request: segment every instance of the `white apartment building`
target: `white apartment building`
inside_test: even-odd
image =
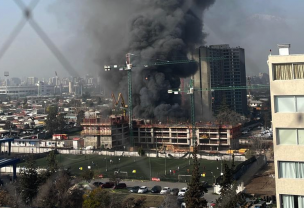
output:
[[[298,55],[289,55],[289,44],[279,45],[279,55],[269,55],[268,60],[270,80],[272,118],[274,146],[275,179],[276,185],[277,208],[304,208],[304,54]]]
[[[23,96],[29,96],[34,95],[32,96],[43,95],[50,95],[54,94],[54,86],[46,85],[42,82],[41,81],[38,85],[28,86],[0,86],[0,94],[16,97]]]

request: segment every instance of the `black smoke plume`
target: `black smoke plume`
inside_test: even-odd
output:
[[[114,68],[109,72],[104,72],[103,66],[113,64],[125,64],[125,54],[129,52],[132,54],[131,61],[134,65],[133,72],[133,96],[134,116],[138,118],[154,118],[160,120],[168,119],[167,117],[181,118],[188,117],[189,113],[189,107],[185,109],[180,107],[181,99],[180,95],[167,94],[168,89],[178,89],[180,86],[180,78],[188,77],[194,74],[197,69],[196,63],[181,64],[168,64],[180,60],[186,60],[190,58],[193,53],[195,48],[204,44],[204,39],[206,35],[203,32],[203,13],[216,0],[97,0],[85,1],[75,0],[77,7],[75,11],[80,17],[70,13],[73,19],[84,25],[85,30],[91,34],[94,41],[94,47],[100,47],[95,51],[96,55],[94,60],[100,68],[100,72],[106,91],[115,93],[122,92],[126,100],[128,86],[126,72],[114,71]],[[145,68],[144,65],[149,65],[160,62],[169,63],[167,64]]]

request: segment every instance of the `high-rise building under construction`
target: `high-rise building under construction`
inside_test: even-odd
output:
[[[245,56],[244,49],[239,47],[233,48],[226,44],[222,45],[219,45],[203,46],[198,49],[194,57],[199,63],[199,69],[194,76],[194,89],[202,89],[196,92],[196,110],[201,113],[203,118],[208,119],[209,116],[210,118],[211,108],[213,113],[217,113],[221,108],[221,106],[226,105],[231,109],[241,114],[247,114],[247,106],[246,89],[236,89],[240,86],[246,86]],[[230,86],[232,90],[227,90]],[[220,88],[225,88],[225,90],[220,90]]]

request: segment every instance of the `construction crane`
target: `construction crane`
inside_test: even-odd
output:
[[[221,90],[219,91],[228,90],[236,90],[245,89],[243,90],[252,89],[265,89],[270,87],[269,85],[265,85],[245,86],[236,86],[220,87],[206,88],[202,89],[194,88],[194,81],[193,77],[191,77],[188,90],[183,89],[179,89],[171,90],[173,89],[168,90],[168,93],[171,94],[173,93],[174,94],[186,93],[191,96],[190,97],[191,115],[192,136],[192,145],[195,145],[196,139],[196,135],[195,108],[194,92],[198,91],[212,91],[210,92]]]
[[[125,105],[125,103],[122,93],[119,93],[117,101],[113,92],[111,95],[113,102],[113,110],[115,110],[119,108],[119,101],[121,101],[120,104],[123,112],[123,116],[126,116],[126,110],[128,107],[128,105]]]
[[[128,110],[129,122],[130,142],[131,146],[134,147],[133,128],[132,120],[133,116],[133,111],[132,92],[132,70],[134,67],[138,67],[145,68],[153,66],[169,65],[178,64],[183,64],[196,63],[196,61],[194,60],[184,60],[164,61],[160,62],[158,61],[145,64],[141,64],[137,66],[133,65],[131,61],[131,56],[134,56],[134,54],[128,53],[126,55],[126,64],[121,66],[117,65],[105,65],[104,68],[105,71],[109,71],[113,68],[115,69],[119,69],[119,71],[127,71],[128,79]]]
[[[193,60],[178,60],[168,61],[170,60],[164,61],[159,61],[147,63],[148,64],[133,65],[131,61],[131,56],[135,56],[135,55],[131,53],[127,53],[126,56],[126,64],[124,65],[105,65],[104,68],[105,71],[109,71],[112,69],[119,69],[119,71],[127,71],[128,79],[128,110],[129,122],[130,142],[132,147],[134,147],[133,130],[132,117],[133,119],[133,111],[132,92],[132,69],[136,67],[145,68],[154,66],[171,65],[182,64],[197,63],[197,61]],[[191,100],[192,104],[191,111],[191,119],[193,126],[194,127],[195,127],[195,114],[194,101],[193,84],[193,80],[192,83],[192,91]],[[217,61],[225,59],[227,59],[223,57],[199,57],[206,60]],[[195,131],[195,128],[192,130]]]

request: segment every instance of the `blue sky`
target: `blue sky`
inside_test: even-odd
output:
[[[268,71],[266,63],[268,52],[271,47],[276,54],[276,43],[291,43],[291,53],[304,53],[304,44],[302,38],[304,34],[302,27],[304,19],[302,9],[304,5],[304,0],[217,0],[215,4],[205,13],[205,31],[209,34],[206,40],[206,44],[219,44],[226,43],[232,46],[240,46],[245,48],[246,54],[246,63],[249,76],[250,75]],[[24,77],[29,76],[46,77],[53,76],[56,70],[60,76],[68,76],[66,72],[30,26],[26,25],[11,46],[5,55],[0,61],[0,77],[2,77],[4,71],[9,71],[11,77]],[[81,72],[83,75],[87,73],[96,74],[96,68],[90,64],[86,65],[85,61],[93,61],[85,57],[86,51],[85,46],[89,44],[79,37],[77,37],[77,32],[69,27],[69,22],[73,22],[73,19],[65,19],[59,20],[64,17],[64,14],[59,18],[53,10],[61,6],[60,1],[68,1],[66,0],[41,0],[34,12],[34,18],[77,70]],[[1,30],[0,47],[8,37],[10,33],[22,17],[22,12],[13,0],[2,0],[0,3],[0,26]],[[22,0],[27,4],[31,1],[28,0]],[[75,50],[76,46],[83,50]],[[64,9],[68,11],[69,7]]]

